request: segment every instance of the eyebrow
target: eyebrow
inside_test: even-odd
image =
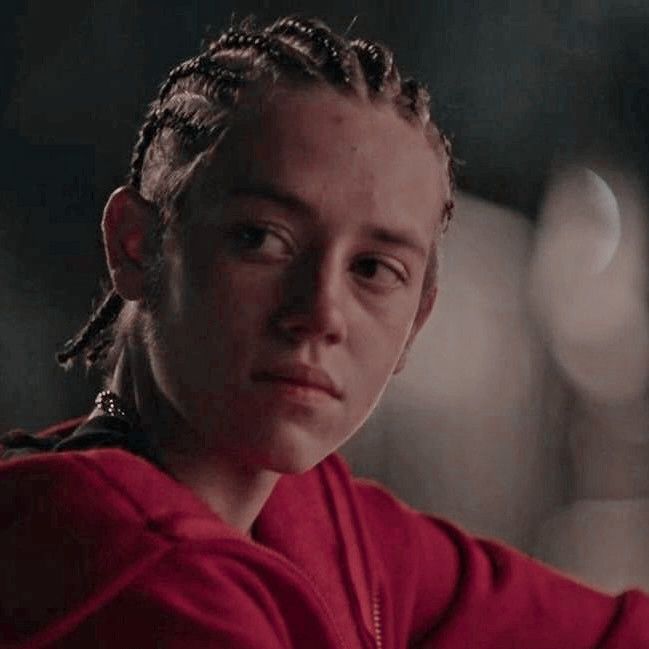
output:
[[[315,215],[315,210],[308,202],[291,192],[269,184],[247,183],[236,186],[227,192],[227,198],[248,197],[259,198],[273,202],[287,208],[291,211],[304,213],[312,217]],[[409,249],[426,260],[428,256],[429,251],[407,232],[382,226],[373,225],[366,228],[366,233],[369,238],[391,245]]]

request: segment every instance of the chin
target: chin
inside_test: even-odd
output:
[[[282,474],[299,474],[309,471],[328,455],[321,453],[318,454],[292,450],[287,452],[282,449],[274,449],[263,461],[264,468]]]
[[[297,435],[288,435],[274,436],[271,442],[269,439],[269,447],[264,450],[259,458],[259,463],[266,469],[282,474],[296,474],[303,473],[311,469],[331,453],[332,449],[324,448],[315,440],[305,437],[304,430]]]

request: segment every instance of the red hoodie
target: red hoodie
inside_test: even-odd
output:
[[[514,550],[494,542],[472,538],[449,523],[414,512],[376,484],[352,478],[342,460],[333,455],[307,473],[282,477],[256,522],[251,540],[224,523],[192,492],[146,460],[128,451],[111,448],[37,454],[0,463],[0,647],[4,649],[71,648],[204,649],[330,649],[432,647],[439,649],[516,649],[649,648],[649,598],[635,590],[614,599],[582,586]]]

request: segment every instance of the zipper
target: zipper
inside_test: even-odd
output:
[[[327,619],[330,629],[336,637],[338,642],[339,649],[348,649],[347,645],[343,638],[326,601],[320,592],[315,586],[313,582],[301,568],[290,561],[280,553],[272,548],[264,545],[253,539],[246,539],[248,543],[253,545],[264,553],[280,563],[290,572],[297,577],[315,598],[323,615]]]
[[[375,641],[377,649],[383,649],[383,642],[381,622],[381,604],[379,591],[378,590],[373,593],[372,600],[372,615],[374,630]]]

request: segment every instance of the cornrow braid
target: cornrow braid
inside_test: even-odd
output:
[[[401,81],[401,93],[409,102],[408,108],[415,114],[420,114],[420,107],[423,102],[422,92],[423,88],[419,82],[413,78],[409,78]]]
[[[144,159],[149,146],[157,132],[156,117],[156,109],[152,108],[147,115],[143,125],[139,131],[132,156],[128,181],[132,187],[139,190],[141,185],[141,178]]]
[[[393,57],[391,52],[380,46],[376,43],[362,39],[357,39],[350,44],[357,56],[364,72],[367,83],[375,92],[381,92],[392,70],[393,64]]]
[[[159,108],[173,87],[181,79],[195,75],[204,77],[210,81],[220,85],[219,90],[238,88],[243,82],[242,75],[227,68],[211,59],[209,51],[183,63],[172,70],[168,78],[160,88],[159,95],[146,116],[145,121],[139,132],[131,162],[129,178],[129,184],[138,190],[141,185],[141,177],[145,156],[151,142],[162,127],[178,125],[186,136],[191,136],[192,127],[198,133],[198,124],[191,126],[188,121],[180,118],[175,118],[168,112]],[[222,101],[226,96],[224,92],[220,92],[219,97]]]
[[[242,84],[243,78],[241,74],[227,68],[221,63],[212,58],[212,52],[209,51],[182,63],[172,70],[167,79],[160,88],[158,100],[161,104],[175,84],[181,79],[195,75],[204,77],[211,82],[228,84],[235,87]]]
[[[61,350],[56,355],[57,362],[61,365],[66,365],[89,346],[89,345],[101,333],[114,322],[121,310],[123,303],[122,298],[112,289],[108,293],[104,299],[90,317],[86,325],[71,339],[66,342]]]
[[[193,142],[199,138],[214,138],[218,136],[224,127],[220,124],[208,126],[199,122],[194,116],[180,113],[167,108],[156,113],[152,121],[152,128],[154,133],[163,128],[168,127],[185,138],[190,142]]]
[[[433,145],[440,148],[445,156],[450,195],[444,206],[443,221],[445,229],[451,219],[453,208],[452,193],[455,187],[454,163],[449,140],[431,120],[429,107],[430,99],[425,89],[413,79],[402,81],[390,48],[361,38],[350,41],[336,34],[319,20],[293,16],[280,19],[266,28],[258,29],[249,21],[228,30],[208,44],[200,54],[174,67],[162,84],[138,132],[130,163],[128,184],[159,208],[170,198],[175,197],[191,176],[197,156],[224,131],[230,111],[236,107],[241,90],[269,72],[272,81],[283,75],[291,80],[326,82],[342,89],[358,89],[363,86],[372,93],[392,100],[405,117],[417,116]],[[88,366],[108,356],[110,364],[118,357],[110,349],[114,340],[113,329],[124,302],[113,289],[106,296],[85,325],[55,356],[61,365],[67,366],[82,353]],[[162,131],[169,132],[170,138],[161,137]]]
[[[150,143],[161,129],[167,127],[171,129],[191,144],[199,138],[208,139],[214,139],[223,131],[224,126],[220,124],[209,126],[203,124],[194,116],[177,112],[170,109],[152,111],[141,132],[131,166],[130,183],[133,187],[139,189],[141,184],[142,167],[146,153]]]
[[[324,70],[327,77],[335,83],[349,86],[351,82],[351,76],[345,63],[348,57],[344,56],[344,47],[340,39],[336,39],[331,31],[314,21],[296,17],[286,17],[278,21],[268,29],[268,33],[295,36],[302,42],[314,47],[325,55]]]
[[[313,79],[317,76],[300,55],[294,48],[290,48],[280,40],[269,36],[264,33],[252,33],[235,29],[231,29],[226,32],[210,46],[209,50],[212,54],[229,49],[252,49],[265,56],[285,70],[295,72],[304,77]]]
[[[113,338],[107,331],[101,333],[105,334],[101,336],[98,341],[93,344],[90,349],[86,352],[85,356],[86,366],[93,366],[98,360],[102,358],[104,354],[110,347],[114,343]]]
[[[443,131],[438,127],[439,136],[443,145],[447,161],[446,168],[449,185],[449,192],[451,196],[445,203],[444,207],[442,229],[442,233],[447,230],[453,216],[455,205],[453,197],[456,191],[456,184],[455,161],[452,151],[452,145],[451,141]]]

